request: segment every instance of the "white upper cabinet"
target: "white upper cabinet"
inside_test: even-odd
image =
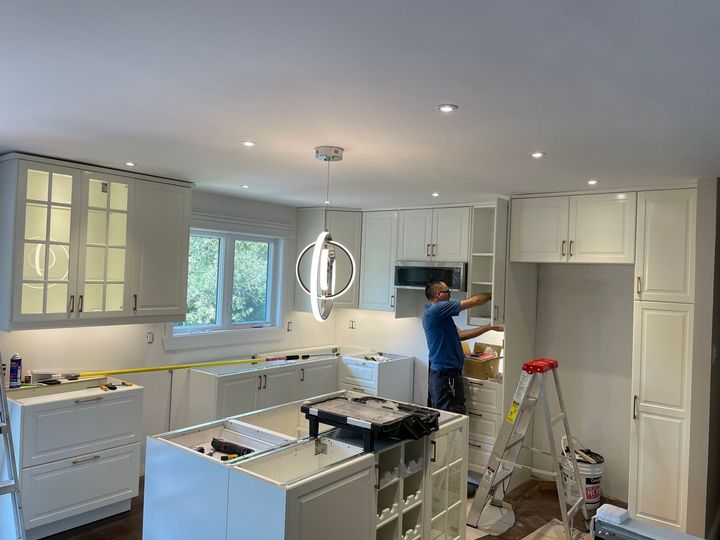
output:
[[[694,303],[695,245],[696,213],[696,189],[679,189],[661,191],[641,192],[639,197],[637,219],[637,238],[635,268],[635,300],[689,303]]]
[[[399,212],[398,231],[397,260],[402,261],[420,261],[431,260],[451,262],[466,262],[468,258],[468,248],[470,211],[468,207],[445,208],[412,210],[403,210]]]
[[[134,257],[133,264],[131,309],[136,316],[165,316],[170,320],[181,320],[186,311],[189,233],[190,189],[173,185],[137,181],[134,199],[133,228]]]
[[[348,291],[334,301],[334,306],[338,308],[358,308],[358,274],[361,262],[360,252],[362,229],[362,213],[357,211],[327,210],[327,229],[330,233],[333,240],[341,244],[350,251],[354,259],[356,272],[354,282]],[[303,208],[297,210],[296,245],[298,255],[310,244],[315,242],[320,232],[325,231],[325,208]],[[347,284],[351,276],[351,266],[348,257],[337,249],[336,270],[336,289],[343,287]],[[297,282],[295,288],[295,310],[311,312],[310,297]],[[310,287],[310,265],[312,249],[302,259],[300,274],[306,285]]]
[[[564,262],[567,258],[568,219],[569,197],[542,197],[544,198],[513,199],[511,211],[510,246],[510,262]]]
[[[3,226],[0,230],[0,286],[13,293],[0,297],[0,327],[7,330],[91,324],[109,324],[136,321],[138,315],[154,315],[153,321],[181,319],[185,312],[190,188],[179,183],[164,184],[99,168],[16,154],[0,159],[0,195]],[[173,306],[172,310],[144,311],[137,309],[137,293],[149,282]]]
[[[606,194],[575,196],[569,198],[569,223],[567,253],[569,262],[592,263],[598,262],[605,263],[627,264],[633,262],[635,246],[635,223],[636,193],[612,193]]]
[[[512,203],[510,241],[510,261],[515,262],[558,262],[628,264],[633,262],[634,254],[636,193],[612,193],[606,194],[514,199]]]
[[[362,238],[362,262],[360,274],[360,291],[359,308],[364,309],[393,311],[395,306],[394,267],[397,233],[398,211],[383,211],[381,212],[367,212],[363,213]]]

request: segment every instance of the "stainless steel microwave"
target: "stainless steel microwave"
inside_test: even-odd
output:
[[[431,281],[442,281],[446,283],[451,291],[466,291],[466,270],[467,264],[463,262],[456,263],[452,262],[420,261],[422,262],[396,262],[394,276],[394,284],[396,288],[424,289],[427,284]]]

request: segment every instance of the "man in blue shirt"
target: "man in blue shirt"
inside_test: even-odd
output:
[[[490,293],[479,294],[463,300],[451,300],[449,287],[443,282],[430,282],[424,290],[429,303],[424,306],[423,325],[429,351],[429,398],[431,407],[448,411],[466,414],[462,374],[464,356],[461,341],[477,337],[491,330],[503,331],[503,326],[486,325],[467,330],[459,330],[454,323],[452,317],[459,315],[460,311],[486,303],[492,298]]]

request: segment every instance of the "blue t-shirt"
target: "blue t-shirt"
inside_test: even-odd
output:
[[[435,371],[446,369],[462,369],[464,362],[464,356],[458,332],[452,318],[460,313],[460,300],[449,300],[424,305],[423,324],[428,347],[430,368]]]

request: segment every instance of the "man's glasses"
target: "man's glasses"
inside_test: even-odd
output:
[[[451,292],[448,288],[448,290],[442,290],[437,292],[440,293],[444,293],[448,295],[448,298],[451,294]]]

